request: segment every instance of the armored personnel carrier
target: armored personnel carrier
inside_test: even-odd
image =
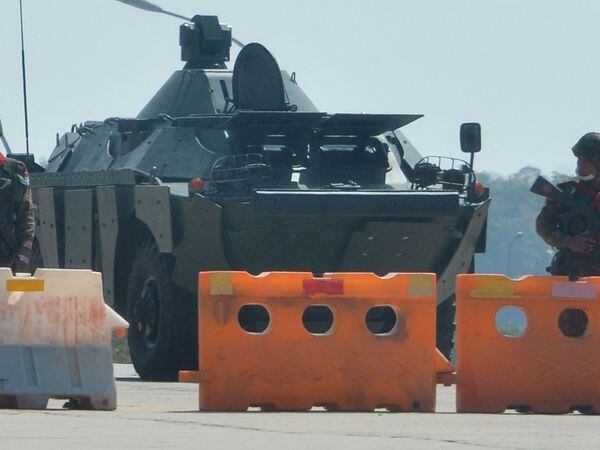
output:
[[[95,269],[103,273],[105,299],[130,321],[129,348],[137,372],[146,379],[164,379],[197,365],[197,337],[196,296],[198,271],[237,270],[258,274],[265,271],[350,272],[435,272],[438,276],[438,347],[448,355],[452,346],[455,275],[472,270],[474,253],[485,250],[485,226],[489,203],[488,192],[477,183],[472,169],[473,153],[480,150],[479,124],[463,124],[461,131],[462,150],[471,153],[471,162],[441,157],[422,158],[399,129],[422,116],[415,115],[331,114],[319,111],[296,82],[295,75],[280,70],[275,59],[260,43],[243,46],[232,70],[227,69],[232,39],[231,29],[213,16],[197,16],[180,27],[180,45],[185,68],[174,73],[135,118],[112,117],[102,121],[86,121],[58,138],[45,172],[32,175],[34,201],[37,205],[37,260],[46,267]]]

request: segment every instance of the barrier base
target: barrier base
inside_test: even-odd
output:
[[[67,395],[59,395],[54,394],[50,395],[0,395],[0,409],[15,409],[38,410],[46,409],[50,398],[64,400],[68,400],[64,407],[67,409],[92,410],[116,410],[116,404],[115,399],[108,396],[89,396],[75,397]]]
[[[69,400],[73,409],[110,410],[116,409],[116,391],[114,379],[111,348],[84,346],[75,348],[31,346],[6,346],[0,348],[0,389],[0,409],[46,409],[49,398]]]
[[[475,407],[472,406],[466,407],[457,404],[457,413],[485,413],[498,414],[503,413],[508,410],[513,410],[520,413],[549,414],[556,415],[577,412],[588,415],[597,415],[600,410],[600,405],[580,404],[571,404],[570,402],[560,401],[557,402],[551,401],[539,402],[528,404],[527,403],[517,404],[493,403],[481,402]]]

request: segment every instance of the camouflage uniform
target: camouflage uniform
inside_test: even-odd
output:
[[[567,208],[556,201],[549,199],[537,217],[536,226],[537,233],[543,238],[545,242],[558,250],[548,270],[553,275],[572,275],[583,276],[600,275],[600,251],[589,255],[571,252],[565,247],[568,239],[585,231],[586,227],[585,219],[578,220],[575,218],[568,223],[563,223],[560,215],[566,212]],[[564,183],[557,186],[561,189],[570,193],[572,197],[579,200],[588,198],[591,206],[592,200],[589,194],[584,193],[575,183]],[[569,267],[566,263],[566,255],[569,251],[573,261],[577,263],[577,268]]]
[[[591,253],[577,253],[567,248],[567,243],[571,237],[576,236],[586,231],[586,219],[582,217],[574,217],[566,224],[561,218],[561,214],[567,212],[567,207],[553,200],[548,200],[536,220],[537,233],[550,245],[558,249],[548,270],[553,275],[585,276],[600,275],[600,248],[597,244]],[[586,161],[596,167],[595,179],[591,182],[568,182],[559,184],[558,187],[569,194],[575,200],[588,202],[589,206],[600,215],[599,179],[600,175],[600,133],[590,132],[582,136],[572,149],[573,153],[578,159],[578,171],[580,161]],[[600,236],[586,236],[590,239],[600,242]]]
[[[34,222],[31,205],[31,192],[29,186],[29,179],[26,167],[22,162],[5,157],[0,154],[0,266],[9,267],[21,271],[28,271],[29,258],[34,238]]]

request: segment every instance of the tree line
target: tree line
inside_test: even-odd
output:
[[[530,274],[547,274],[546,268],[550,263],[554,250],[545,243],[537,234],[535,230],[535,220],[544,203],[544,199],[530,192],[529,188],[541,173],[536,167],[524,167],[517,173],[505,176],[484,172],[478,174],[478,178],[485,186],[490,188],[492,200],[488,217],[487,240],[487,246],[486,253],[476,255],[475,270],[479,273],[494,273],[505,274],[514,277]],[[569,176],[555,172],[546,177],[555,184]]]

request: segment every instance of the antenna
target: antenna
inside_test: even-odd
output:
[[[22,0],[19,0],[20,6],[20,22],[21,42],[22,70],[23,92],[24,107],[25,127],[26,149],[27,156],[29,154],[29,139],[28,118],[27,95],[26,71],[25,60],[24,40],[23,21],[23,15]]]

